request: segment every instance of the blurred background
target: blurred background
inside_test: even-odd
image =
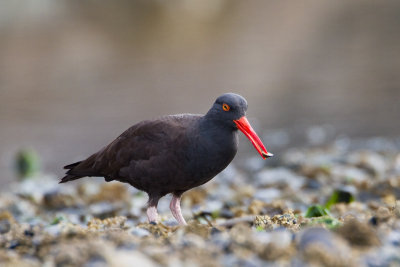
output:
[[[398,138],[400,127],[400,1],[323,1],[319,0],[295,1],[269,1],[191,0],[163,1],[159,0],[123,1],[3,0],[0,4],[0,149],[1,186],[12,179],[14,158],[21,149],[31,148],[40,156],[44,170],[62,176],[62,166],[84,158],[107,144],[130,126],[141,120],[174,113],[205,113],[218,95],[227,92],[237,92],[249,101],[248,117],[270,151],[275,152],[292,145],[322,144],[331,138],[384,136]],[[247,141],[242,137],[240,158],[248,151],[255,153]]]

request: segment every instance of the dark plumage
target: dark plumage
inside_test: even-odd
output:
[[[132,126],[106,147],[82,161],[65,166],[68,170],[65,177],[61,179],[60,184],[88,176],[97,176],[104,177],[106,181],[116,180],[121,182],[128,183],[140,190],[147,192],[149,196],[149,205],[147,213],[150,222],[157,220],[157,213],[156,208],[159,199],[168,193],[172,193],[171,210],[175,218],[182,224],[186,223],[180,212],[180,198],[183,192],[207,182],[224,169],[232,160],[237,152],[238,144],[238,128],[243,131],[264,158],[272,155],[267,152],[244,116],[247,109],[247,103],[244,98],[235,94],[230,93],[219,96],[206,115],[198,115],[186,114],[165,116],[155,120],[146,120]]]

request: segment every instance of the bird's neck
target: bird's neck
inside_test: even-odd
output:
[[[232,154],[232,155],[236,154],[238,143],[238,133],[237,128],[225,123],[221,122],[221,120],[210,118],[206,115],[199,121],[198,130],[200,144],[206,147],[211,151],[213,150],[216,153],[226,153],[226,155]]]
[[[237,127],[236,129],[230,125],[226,123],[225,123],[217,118],[213,118],[212,116],[208,116],[208,114],[206,114],[199,122],[198,129],[200,133],[203,133],[209,135],[207,136],[212,136],[217,135],[214,137],[220,136],[223,138],[225,138],[233,133],[237,132]]]

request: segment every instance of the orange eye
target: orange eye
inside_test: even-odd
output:
[[[230,106],[224,103],[222,106],[223,110],[225,111],[229,111],[230,110]]]

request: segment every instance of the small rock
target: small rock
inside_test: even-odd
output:
[[[98,193],[90,196],[88,200],[89,203],[106,202],[129,202],[130,200],[130,196],[127,189],[127,186],[121,183],[117,182],[112,182],[108,183],[105,183],[101,184],[100,188]]]
[[[254,225],[257,229],[272,230],[273,228],[273,224],[270,217],[267,215],[258,215],[260,216],[256,216],[254,220]]]
[[[58,191],[47,192],[44,194],[42,202],[43,206],[48,209],[62,209],[68,207],[73,206],[76,204],[76,200],[73,196],[68,194],[64,194],[57,190]]]
[[[388,220],[392,215],[388,208],[384,207],[379,207],[377,211],[376,212],[376,216],[379,221],[383,222]]]
[[[98,202],[98,203],[90,205],[89,208],[89,212],[95,216],[96,217],[104,219],[104,218],[116,216],[117,212],[121,209],[120,205],[118,203],[102,202]]]
[[[293,248],[290,246],[292,241],[292,235],[289,231],[284,228],[280,228],[271,232],[261,232],[257,233],[254,237],[262,246],[259,250],[258,255],[263,259],[269,261],[275,261],[281,258],[287,258],[290,254],[294,253]]]
[[[185,227],[185,232],[188,233],[192,233],[202,237],[205,238],[209,237],[209,236],[211,232],[211,227],[207,225],[198,223],[199,222],[193,221],[186,226]]]
[[[271,221],[275,224],[279,225],[292,230],[298,230],[300,226],[299,225],[296,218],[291,210],[288,211],[281,215],[276,215],[271,218]]]
[[[307,262],[313,266],[353,266],[351,255],[349,252],[350,249],[347,245],[345,241],[340,238],[336,236],[331,232],[323,228],[317,227],[304,229],[297,237],[297,246],[302,253],[302,257],[305,262]]]
[[[334,236],[330,231],[329,231],[324,228],[320,227],[311,227],[313,228],[309,228],[302,231],[297,238],[298,239],[297,246],[298,246],[300,250],[305,250],[309,245],[317,243],[318,244],[324,246],[328,249],[330,249],[334,248],[334,242],[333,244]]]
[[[263,202],[259,200],[253,200],[250,204],[248,208],[249,213],[255,215],[261,214],[263,211],[265,214],[265,209],[266,203]]]
[[[97,218],[93,218],[93,219],[89,221],[88,226],[88,230],[92,229],[96,230],[109,228],[114,229],[119,229],[123,228],[124,225],[127,218],[123,216],[116,216],[118,217],[113,217],[107,218],[102,220]]]
[[[8,219],[4,219],[0,220],[0,234],[4,234],[8,232],[9,232],[10,228],[11,230],[11,225]]]
[[[361,246],[376,246],[380,244],[380,241],[374,229],[368,224],[359,222],[356,218],[350,218],[338,229],[338,233],[344,238],[349,241],[352,245]]]
[[[8,247],[10,249],[16,249],[19,245],[20,247],[20,242],[17,240],[14,240],[10,241],[10,243]]]
[[[363,170],[356,167],[348,166],[341,166],[337,165],[339,166],[334,166],[332,169],[332,174],[335,178],[339,180],[351,182],[357,184],[361,184],[369,179],[369,175]]]
[[[220,248],[221,248],[221,250],[227,253],[228,252],[230,247],[232,244],[230,236],[228,232],[226,231],[221,231],[221,232],[214,234],[211,235],[211,239],[212,243],[213,244]]]
[[[229,219],[234,217],[234,213],[229,209],[227,208],[223,208],[219,213],[219,217],[222,218],[224,218]]]
[[[264,231],[262,232],[256,232],[252,235],[257,241],[264,245],[267,245],[272,243],[276,246],[282,249],[285,249],[291,245],[293,239],[293,235],[290,231],[285,228],[281,227],[269,232]]]
[[[358,167],[362,168],[366,170],[370,173],[375,176],[382,176],[387,168],[385,160],[381,155],[372,151],[362,151],[351,154],[349,157],[349,162],[354,165]]]
[[[275,199],[280,198],[282,194],[280,190],[276,188],[269,188],[265,189],[261,189],[256,191],[254,195],[254,198],[260,200],[264,202],[270,202],[274,200]]]
[[[273,169],[267,169],[261,172],[256,175],[256,184],[261,187],[278,186],[278,187],[287,186],[295,190],[297,190],[303,186],[305,182],[305,178],[296,174],[290,170],[286,168],[275,168]]]
[[[32,229],[27,229],[24,231],[24,235],[28,237],[33,237],[35,233],[34,232]]]
[[[386,242],[393,246],[398,247],[400,247],[400,230],[396,230],[398,231],[394,231],[390,233],[387,237],[387,238]]]
[[[141,266],[146,267],[159,266],[159,264],[157,264],[146,255],[145,254],[138,251],[122,250],[107,250],[104,256],[107,260],[108,266]]]
[[[149,234],[151,233],[147,230],[142,228],[138,228],[136,227],[131,230],[130,229],[130,234],[131,234],[138,237],[143,237],[151,235]]]
[[[51,225],[44,228],[43,229],[44,232],[47,233],[52,236],[56,237],[60,235],[62,231],[62,225],[58,224],[53,224],[55,225]]]
[[[400,152],[395,158],[393,166],[393,168],[396,174],[400,174]]]

